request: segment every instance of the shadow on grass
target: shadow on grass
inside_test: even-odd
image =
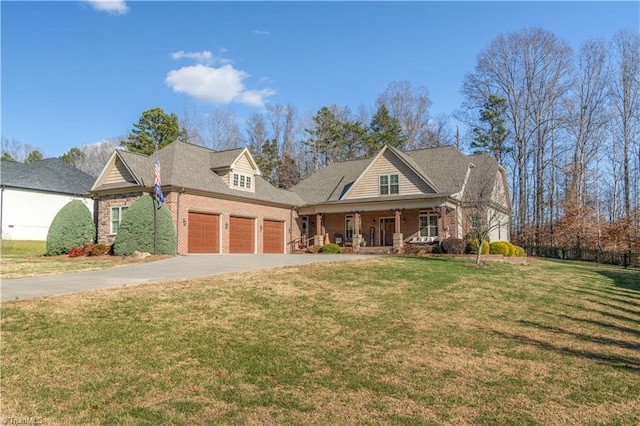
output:
[[[627,299],[628,298],[634,298],[636,294],[630,295],[625,293],[621,293],[615,290],[604,289],[598,288],[591,288],[588,290],[582,288],[571,286],[562,286],[564,289],[578,293],[599,297],[604,297],[611,301],[632,306],[640,308],[640,303]]]
[[[590,335],[569,330],[532,321],[520,320],[519,323],[525,326],[532,327],[541,330],[563,335],[570,336],[583,341],[590,342],[602,345],[614,346],[625,349],[640,350],[640,343],[628,342],[628,341]]]
[[[613,280],[615,286],[621,288],[631,290],[634,292],[636,297],[640,297],[640,270],[599,270],[597,272]]]
[[[630,334],[637,337],[640,337],[640,328],[631,328],[617,325],[595,320],[583,318],[579,318],[568,315],[551,312],[545,312],[550,315],[555,315],[556,317],[572,321],[579,322],[595,326],[609,329],[624,333]],[[606,314],[606,315],[617,319],[622,318],[627,321],[631,321],[629,318],[621,317],[614,314],[607,313],[600,311],[597,312],[600,314]]]
[[[640,359],[631,357],[604,354],[591,351],[581,350],[555,345],[542,340],[536,339],[523,335],[493,330],[488,330],[494,335],[503,338],[534,346],[542,349],[560,354],[591,360],[603,365],[606,365],[618,369],[637,372],[640,372]]]
[[[591,307],[581,307],[563,303],[562,305],[568,308],[573,309],[579,309],[590,314],[595,313],[608,318],[620,321],[626,322],[630,322],[635,325],[638,321],[637,319],[628,317],[627,316],[598,309]],[[631,313],[632,315],[636,315],[640,314],[639,312],[624,308],[619,306],[606,303],[594,300],[587,300],[594,304],[600,304],[611,307],[612,309],[617,310],[624,313]]]

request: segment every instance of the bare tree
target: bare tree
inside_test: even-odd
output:
[[[389,111],[390,115],[399,121],[401,127],[405,138],[405,144],[404,149],[413,149],[438,145],[439,141],[434,140],[432,129],[430,128],[429,111],[431,104],[428,91],[426,87],[420,87],[414,88],[410,82],[407,81],[391,82],[384,92],[378,97],[377,102],[378,106],[385,105]]]
[[[234,109],[229,106],[227,107],[218,107],[214,109],[206,115],[206,128],[207,132],[206,139],[206,145],[212,149],[217,150],[223,150],[235,148],[242,146],[243,142]]]
[[[182,115],[179,119],[180,128],[186,132],[186,142],[198,145],[205,146],[206,143],[205,138],[204,124],[201,116],[194,107],[191,111],[185,106]]]
[[[465,76],[462,91],[466,98],[465,106],[469,109],[479,109],[492,94],[506,99],[507,107],[505,113],[507,126],[513,138],[513,160],[518,183],[514,191],[515,223],[516,230],[521,234],[524,226],[530,224],[529,217],[533,217],[533,225],[539,227],[544,219],[546,172],[549,163],[547,148],[554,129],[558,128],[562,118],[559,109],[560,102],[567,90],[571,61],[571,50],[566,43],[557,39],[555,35],[543,29],[534,28],[497,36],[487,48],[479,54],[474,72]],[[528,207],[530,198],[534,201],[532,212]],[[531,194],[529,189],[532,185],[536,191]],[[531,182],[526,178],[532,176]]]
[[[640,108],[640,34],[630,30],[621,30],[613,37],[612,50],[614,54],[614,62],[613,77],[611,81],[611,94],[615,112],[614,117],[615,143],[620,147],[622,158],[622,176],[624,214],[627,221],[631,218],[631,168],[632,164],[630,156],[634,150],[633,145],[638,143],[638,137],[640,133],[640,116],[638,112]]]
[[[510,204],[508,192],[508,185],[504,169],[493,159],[487,154],[479,154],[472,158],[474,165],[470,173],[469,180],[462,201],[462,227],[468,239],[475,241],[477,249],[476,263],[479,264],[481,260],[482,246],[483,241],[498,240],[509,240],[508,228],[509,224]]]
[[[571,94],[567,99],[564,105],[567,112],[566,128],[573,142],[572,159],[569,169],[569,192],[574,197],[573,201],[580,206],[584,206],[587,198],[589,170],[589,166],[594,163],[600,144],[605,138],[605,132],[608,120],[608,109],[607,86],[608,82],[607,51],[605,43],[600,41],[588,41],[583,44],[577,57],[575,77],[572,86]]]

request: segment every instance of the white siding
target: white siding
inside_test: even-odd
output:
[[[492,225],[495,225],[491,231],[489,235],[489,239],[491,242],[498,241],[510,241],[509,228],[509,216],[505,214],[497,212],[492,209],[490,209],[488,216],[492,221]]]
[[[379,197],[379,175],[386,175],[397,174],[399,181],[399,195],[431,194],[435,192],[432,188],[392,152],[387,150],[371,166],[354,186],[349,191],[345,199],[351,199]]]
[[[94,203],[92,199],[60,194],[54,194],[45,192],[19,189],[5,188],[2,194],[2,238],[9,240],[46,240],[50,224],[60,209],[72,200],[82,200],[93,216]]]

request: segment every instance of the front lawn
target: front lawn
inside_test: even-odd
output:
[[[20,418],[37,417],[47,424],[174,424],[574,424],[639,424],[640,416],[640,272],[539,261],[523,266],[500,264],[481,269],[461,260],[393,257],[256,272],[2,303],[2,416]]]
[[[46,245],[46,241],[22,241],[2,240],[1,246],[0,277],[4,279],[59,274],[110,268],[123,265],[128,265],[153,261],[170,256],[164,255],[151,256],[144,259],[135,259],[131,257],[111,256],[107,255],[103,256],[70,258],[66,255],[54,256],[44,256]]]

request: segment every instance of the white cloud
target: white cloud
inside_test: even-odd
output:
[[[106,12],[110,14],[118,15],[122,15],[128,12],[129,8],[123,0],[87,0],[85,1],[95,9],[102,12]]]
[[[205,51],[199,52],[189,52],[181,51],[175,52],[171,54],[172,59],[176,60],[183,59],[192,59],[201,64],[211,64],[213,60],[213,54],[209,51]]]
[[[275,94],[275,90],[267,88],[259,90],[247,89],[242,81],[250,75],[233,67],[229,60],[216,58],[209,51],[197,52],[188,52],[181,51],[170,54],[173,59],[194,59],[199,64],[185,67],[167,72],[166,83],[174,92],[186,94],[195,98],[218,104],[226,104],[234,102],[263,108],[266,98]],[[212,66],[213,61],[219,63],[219,67]]]
[[[257,35],[266,36],[268,36],[272,34],[268,31],[262,30],[253,30],[253,33]]]

